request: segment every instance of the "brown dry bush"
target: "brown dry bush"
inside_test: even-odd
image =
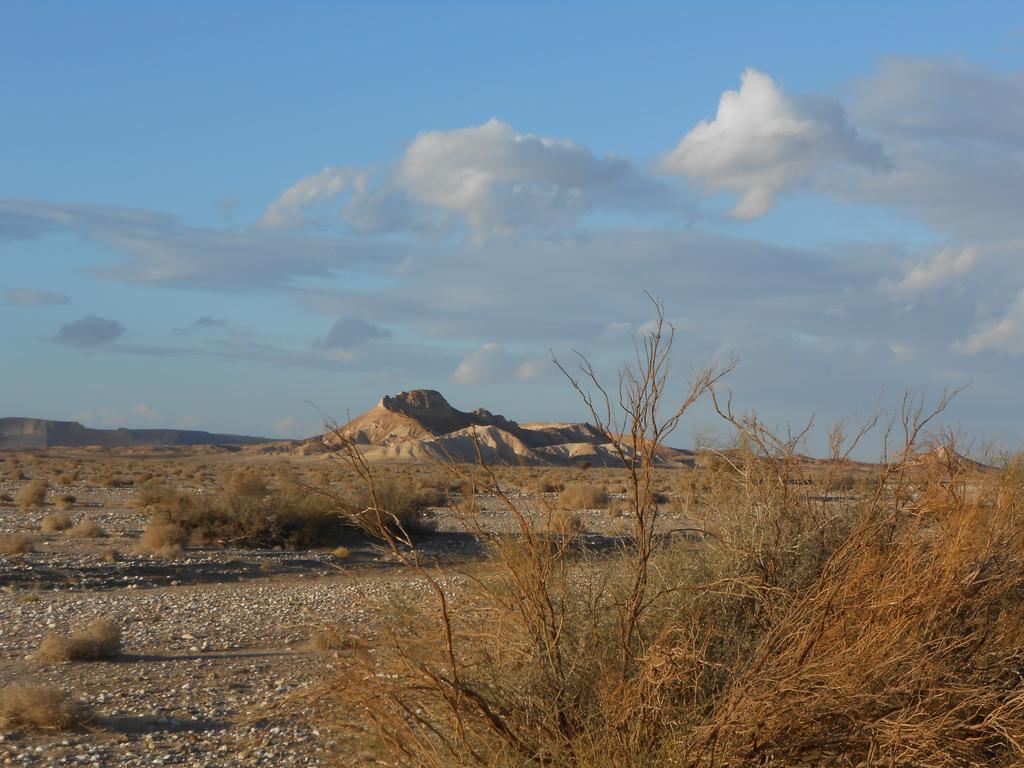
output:
[[[45,663],[58,663],[72,661],[94,661],[114,658],[121,654],[121,630],[119,624],[109,619],[98,618],[91,621],[85,629],[76,632],[67,637],[51,632],[44,636],[39,648],[32,657],[36,660]]]
[[[390,527],[409,533],[420,533],[433,530],[435,521],[428,511],[439,501],[443,502],[436,489],[425,490],[409,478],[397,477],[384,479],[376,483],[372,493],[367,489],[348,500],[350,510],[347,515],[348,520],[362,530],[372,529],[376,527],[379,515]]]
[[[544,528],[548,533],[553,534],[559,537],[572,537],[580,534],[585,531],[585,526],[582,519],[578,514],[561,510],[553,511],[544,524]]]
[[[609,500],[608,495],[604,488],[581,481],[575,481],[566,484],[558,498],[558,505],[560,509],[571,511],[598,509],[603,509],[607,507]]]
[[[178,526],[192,542],[203,544],[226,544],[255,547],[287,546],[291,547],[332,546],[350,540],[354,529],[344,518],[336,513],[330,500],[321,490],[307,486],[293,472],[280,472],[273,487],[253,470],[245,470],[232,476],[226,489],[216,494],[186,495],[164,486],[149,484],[139,496],[138,505],[149,511],[154,522]]]
[[[45,503],[48,490],[48,484],[46,480],[41,479],[37,479],[29,482],[19,490],[15,497],[15,502],[21,509],[25,510],[42,507]]]
[[[692,504],[696,528],[670,544],[655,534],[658,510],[648,448],[665,438],[645,431],[664,391],[663,358],[656,353],[623,379],[632,413],[606,433],[629,437],[622,452],[627,473],[629,545],[614,557],[573,553],[568,544],[544,538],[525,501],[507,496],[493,474],[475,472],[475,488],[496,494],[519,529],[516,536],[490,536],[492,559],[455,582],[427,567],[411,538],[383,524],[376,531],[420,578],[435,600],[396,605],[377,637],[336,643],[337,674],[320,694],[335,704],[328,721],[359,746],[361,759],[413,766],[770,766],[877,765],[1024,765],[1024,468],[1013,463],[998,476],[959,462],[926,462],[920,436],[944,405],[929,413],[907,401],[894,426],[904,432],[901,448],[864,493],[848,493],[848,455],[874,420],[851,439],[834,429],[830,459],[812,471],[799,456],[805,432],[779,437],[715,399],[716,410],[736,432],[736,442],[701,469],[700,498]],[[377,481],[357,446],[341,441],[339,449],[373,491]],[[608,425],[603,402],[580,388],[599,425]],[[713,371],[698,380],[684,407],[715,383]]]
[[[470,586],[460,591],[427,568],[412,538],[383,514],[358,515],[353,519],[386,541],[395,557],[413,569],[435,599],[397,607],[369,652],[340,653],[329,696],[336,702],[334,725],[363,744],[365,759],[420,766],[587,765],[587,756],[604,755],[608,765],[649,765],[673,730],[671,720],[661,716],[671,699],[692,696],[702,656],[696,651],[685,654],[683,642],[700,635],[678,624],[679,589],[668,589],[651,563],[662,556],[656,532],[657,506],[652,503],[654,451],[672,431],[682,415],[723,373],[714,367],[698,374],[681,404],[656,418],[666,382],[671,333],[659,330],[640,345],[640,369],[626,369],[617,401],[629,404],[619,424],[608,411],[584,394],[598,427],[621,456],[630,488],[628,545],[622,557],[600,559],[575,550],[570,536],[551,537],[544,528],[552,513],[506,493],[495,472],[483,464],[475,470],[450,466],[468,489],[495,495],[514,523],[516,535],[489,535],[478,523],[472,502],[465,504],[465,522],[491,545],[490,569],[466,574]],[[381,482],[355,444],[338,437],[337,450],[360,473],[372,500]],[[385,505],[377,502],[367,509],[379,512]],[[583,373],[599,388],[590,368]]]
[[[173,523],[151,520],[144,526],[137,550],[144,554],[149,554],[167,559],[173,559],[182,555],[189,538],[188,532],[180,525]]]
[[[712,713],[684,742],[689,762],[711,765],[809,765],[842,759],[922,766],[944,766],[1020,764],[1024,757],[1024,677],[1020,674],[1024,644],[1024,524],[1017,510],[988,489],[974,503],[966,500],[966,486],[984,484],[986,479],[942,471],[911,479],[903,470],[890,473],[862,511],[856,526],[810,586],[797,592],[787,611],[767,630],[749,661],[735,673]],[[1003,477],[1001,487],[1018,485]]]
[[[132,478],[125,477],[118,474],[108,474],[100,477],[100,486],[108,488],[123,488],[132,486],[136,481]]]
[[[7,731],[15,730],[36,731],[53,731],[70,729],[87,721],[91,714],[87,707],[73,700],[63,691],[55,686],[20,683],[16,683],[0,688],[0,729]]]
[[[66,532],[68,536],[80,538],[101,538],[106,536],[107,534],[103,527],[95,521],[89,518],[83,518]]]
[[[0,554],[6,554],[10,555],[19,554],[28,554],[35,551],[35,545],[32,538],[23,534],[8,534],[6,535],[0,535]]]
[[[64,512],[59,512],[44,516],[41,522],[40,529],[45,532],[57,532],[64,531],[72,527],[73,523],[69,515]]]
[[[256,469],[248,468],[234,472],[229,478],[225,488],[228,494],[239,497],[263,498],[271,491],[264,475]]]
[[[68,494],[62,494],[54,501],[54,505],[60,510],[66,510],[76,505],[77,499],[74,495]]]

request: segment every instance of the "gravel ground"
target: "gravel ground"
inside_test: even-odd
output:
[[[65,493],[77,497],[70,517],[93,519],[107,532],[103,538],[85,539],[38,531],[43,515],[55,510],[22,511],[10,505],[0,506],[0,534],[29,533],[37,550],[26,555],[0,555],[0,686],[15,682],[55,684],[91,707],[95,715],[82,731],[49,733],[0,733],[0,765],[59,766],[300,766],[361,764],[312,723],[286,716],[279,704],[329,674],[330,661],[309,648],[309,629],[330,624],[370,630],[396,598],[404,603],[426,598],[426,587],[385,552],[369,545],[353,546],[343,562],[327,550],[288,551],[190,547],[185,556],[172,562],[133,552],[146,517],[130,505],[136,490],[78,485],[51,488],[51,499]],[[98,617],[115,619],[123,629],[123,654],[114,660],[43,665],[30,657],[48,631],[68,634]],[[459,517],[448,511],[437,516],[438,531],[420,545],[426,556],[448,564],[478,557],[484,550]],[[587,546],[608,545],[628,522],[594,510],[578,513]],[[481,498],[476,522],[484,531],[513,532],[517,525],[496,499]],[[0,493],[16,494],[22,483],[0,481]],[[666,517],[666,531],[684,523]]]
[[[0,765],[53,766],[300,766],[357,764],[315,726],[284,715],[279,704],[329,673],[330,661],[309,648],[309,629],[329,624],[365,627],[397,597],[404,601],[421,597],[424,587],[379,549],[355,546],[343,563],[326,550],[292,551],[192,548],[174,562],[132,553],[145,517],[127,506],[132,490],[72,487],[53,491],[71,493],[82,500],[68,513],[97,521],[109,534],[101,539],[74,539],[63,533],[39,533],[39,522],[51,509],[24,512],[11,506],[0,506],[0,533],[30,533],[37,551],[24,555],[0,555],[0,686],[16,682],[54,684],[89,706],[95,714],[84,730],[54,733],[0,733]],[[123,628],[122,655],[114,660],[43,665],[30,659],[47,631],[68,634],[98,617],[114,619]],[[467,550],[465,537],[441,534],[430,545],[437,557],[463,556]],[[13,494],[19,485],[8,483],[0,488]]]

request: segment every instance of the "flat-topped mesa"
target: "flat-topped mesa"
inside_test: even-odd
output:
[[[450,405],[440,392],[427,389],[417,389],[398,393],[394,396],[386,395],[379,401],[378,407],[391,412],[403,414],[415,418],[425,417],[434,418],[442,420],[451,418],[460,413]]]
[[[392,396],[384,396],[379,402],[377,408],[410,418],[437,437],[473,426],[495,426],[517,435],[520,429],[515,422],[481,408],[471,412],[463,412],[451,406],[441,393],[427,389],[415,389]]]

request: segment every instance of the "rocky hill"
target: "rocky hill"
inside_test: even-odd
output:
[[[270,442],[267,438],[212,433],[194,430],[158,429],[98,429],[88,428],[76,421],[56,421],[31,418],[12,417],[0,419],[0,450],[21,450],[66,447],[98,446],[112,448],[154,445],[167,446],[207,446],[250,445]]]
[[[483,409],[466,412],[453,408],[439,392],[432,390],[413,390],[382,398],[375,407],[341,427],[341,432],[360,446],[365,457],[371,461],[421,461],[428,460],[476,462],[478,449],[488,463],[539,466],[548,465],[561,466],[584,463],[596,466],[620,466],[621,462],[606,437],[591,425],[584,423],[533,423],[521,424]],[[665,447],[659,450],[659,460],[667,466],[693,463],[693,453]],[[309,439],[298,446],[298,452],[309,454],[328,451],[333,438],[329,435]]]

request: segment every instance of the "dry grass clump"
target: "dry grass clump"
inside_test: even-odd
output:
[[[102,487],[109,488],[122,488],[134,485],[134,478],[125,477],[115,473],[109,473],[101,476],[99,483]]]
[[[74,506],[78,499],[74,495],[68,494],[62,494],[54,501],[54,505],[60,510],[65,510]]]
[[[85,722],[91,715],[87,707],[71,699],[63,690],[54,686],[16,683],[0,688],[0,730],[53,731],[70,729]]]
[[[429,511],[431,507],[444,503],[434,488],[425,488],[407,477],[387,477],[376,482],[373,489],[364,489],[353,499],[346,500],[349,507],[347,514],[349,520],[365,530],[377,527],[379,523],[409,533],[421,533],[435,529],[435,522]]]
[[[294,547],[336,545],[351,537],[351,527],[334,511],[330,499],[305,485],[292,473],[283,473],[272,486],[253,470],[245,470],[232,476],[224,490],[217,494],[185,495],[164,486],[149,484],[140,495],[137,503],[151,513],[153,523],[172,524],[183,530],[190,541],[200,544],[227,544],[258,547],[289,546]]]
[[[144,527],[139,542],[138,549],[141,553],[169,559],[173,559],[181,556],[189,539],[188,533],[182,526],[175,523],[151,520]]]
[[[262,498],[269,494],[270,488],[266,479],[261,472],[252,468],[248,468],[237,471],[230,476],[225,489],[229,495],[237,497]]]
[[[45,503],[48,491],[48,484],[46,480],[42,479],[35,479],[23,486],[18,492],[15,497],[15,502],[21,509],[26,510],[37,508],[41,508]]]
[[[558,498],[558,507],[563,510],[573,511],[606,508],[609,502],[609,497],[604,488],[580,481],[575,481],[566,484]]]
[[[5,535],[0,535],[0,554],[14,555],[19,554],[28,554],[35,551],[35,545],[32,538],[23,534],[9,534]]]
[[[97,522],[89,518],[83,518],[66,532],[68,536],[80,538],[101,538],[107,535],[105,529]]]
[[[553,534],[559,537],[571,537],[584,533],[585,527],[582,519],[578,514],[561,510],[553,511],[546,523],[545,528],[548,533]]]
[[[59,532],[64,531],[72,527],[73,523],[69,515],[64,512],[58,512],[44,516],[41,522],[40,529],[45,532]]]
[[[35,660],[46,663],[58,663],[72,661],[90,661],[103,660],[117,657],[121,651],[121,629],[117,623],[109,619],[97,618],[90,622],[85,629],[74,633],[68,637],[62,636],[51,632],[44,636],[39,648],[33,656]]]
[[[286,467],[280,470],[272,482],[256,469],[241,470],[231,476],[222,491],[214,494],[186,495],[160,484],[148,483],[137,496],[137,506],[148,510],[154,522],[175,524],[184,530],[192,543],[261,547],[285,546],[290,547],[335,546],[350,541],[360,526],[353,518],[361,516],[375,518],[379,512],[367,494],[309,485],[294,471]],[[382,517],[409,530],[423,531],[431,527],[430,507],[446,501],[444,495],[435,487],[406,478],[395,478],[381,483],[376,498]]]

